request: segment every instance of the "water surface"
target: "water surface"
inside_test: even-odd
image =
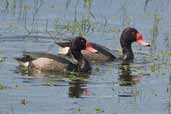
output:
[[[161,0],[105,0],[77,0],[73,1],[67,0],[9,0],[0,0],[0,55],[1,59],[0,68],[0,101],[0,113],[3,114],[53,114],[96,114],[100,113],[105,114],[170,114],[171,93],[170,70],[170,62],[171,48],[170,43],[171,19],[169,15],[171,11],[171,5],[170,0],[161,1]],[[14,58],[22,55],[22,51],[42,51],[56,54],[59,48],[54,44],[54,40],[57,39],[82,34],[90,40],[106,46],[112,49],[120,50],[119,37],[123,29],[128,26],[136,27],[143,35],[145,40],[151,43],[151,48],[142,47],[135,43],[133,44],[133,48],[135,55],[135,60],[129,64],[125,64],[121,61],[116,61],[100,65],[93,65],[93,70],[91,74],[84,78],[79,80],[74,80],[72,76],[65,77],[61,75],[55,76],[43,76],[39,75],[35,76],[31,76],[18,72],[18,64]]]

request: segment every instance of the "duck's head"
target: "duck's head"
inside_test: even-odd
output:
[[[91,43],[87,41],[84,37],[80,36],[76,36],[78,37],[74,37],[76,38],[72,40],[74,41],[71,42],[71,46],[70,47],[74,48],[72,49],[77,49],[78,51],[85,50],[92,52],[97,52],[97,50],[92,47]]]
[[[131,46],[132,43],[135,42],[139,43],[141,45],[146,46],[150,46],[150,44],[144,41],[143,38],[142,34],[137,30],[134,28],[128,27],[124,29],[121,35],[120,39],[120,43],[122,48],[123,54],[123,59],[126,60],[130,60],[134,58],[134,57]]]
[[[144,41],[143,38],[142,34],[139,32],[137,32],[139,31],[134,28],[128,27],[129,28],[125,28],[122,33],[121,35],[120,42],[122,47],[126,47],[129,46],[127,47],[132,46],[130,45],[134,42],[140,43],[138,44],[145,46],[150,46],[150,44]]]
[[[70,49],[71,53],[77,61],[78,69],[79,72],[86,72],[91,71],[91,66],[87,60],[85,59],[87,58],[84,58],[81,52],[81,50],[85,50],[86,49],[87,41],[86,39],[80,36],[76,36],[78,37],[74,37],[76,38],[72,40],[71,43]],[[91,47],[92,49],[94,48],[92,47]]]
[[[86,45],[87,41],[86,39],[80,36],[76,36],[78,37],[74,37],[76,38],[72,40],[74,41],[71,42],[71,46],[70,46],[72,50],[79,51],[86,49]]]

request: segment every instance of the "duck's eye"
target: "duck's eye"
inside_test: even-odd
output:
[[[131,32],[131,35],[135,35],[135,32]]]

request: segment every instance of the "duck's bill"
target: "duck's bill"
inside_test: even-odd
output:
[[[98,51],[92,47],[87,47],[86,50],[94,53],[97,53]]]
[[[145,46],[149,46],[151,45],[143,40],[137,40],[137,44],[138,43],[141,45]]]
[[[141,33],[137,33],[136,36],[136,42],[144,46],[150,46],[150,44],[144,41]]]
[[[60,48],[58,52],[58,54],[65,55],[67,55],[69,53],[70,47],[66,47],[64,48]]]
[[[92,47],[92,46],[90,42],[87,42],[86,45],[86,49],[85,50],[89,51],[93,53],[95,53],[99,51]]]

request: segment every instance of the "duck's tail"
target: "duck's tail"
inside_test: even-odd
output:
[[[32,59],[32,58],[28,56],[23,56],[25,57],[15,57],[15,58],[21,66],[28,67],[30,62]]]

